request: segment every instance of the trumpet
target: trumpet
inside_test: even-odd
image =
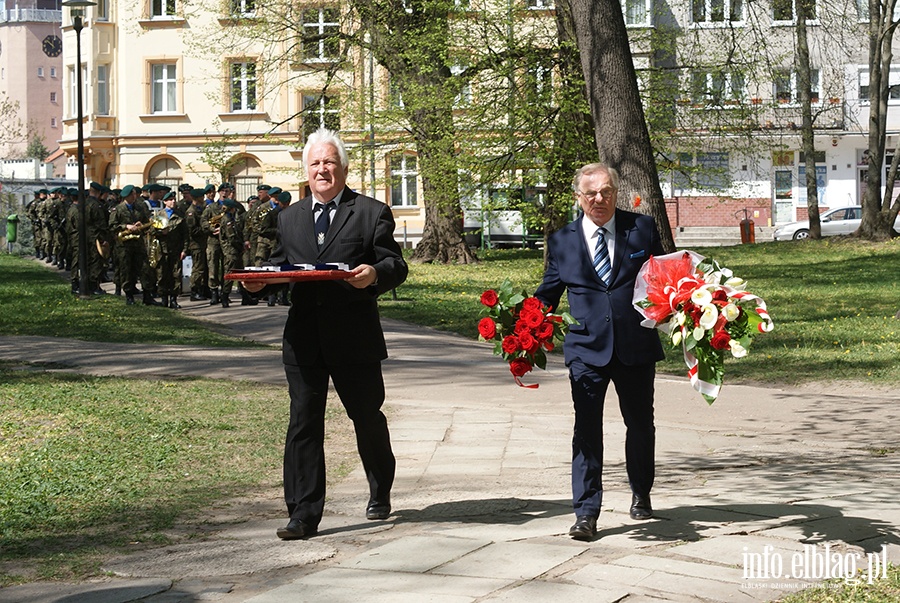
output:
[[[138,227],[131,231],[126,229],[120,230],[117,234],[117,239],[121,242],[138,239],[145,233],[153,227],[153,223],[152,222],[141,223]]]

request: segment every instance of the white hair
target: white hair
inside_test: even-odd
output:
[[[337,132],[321,127],[308,137],[302,153],[303,165],[308,167],[308,159],[309,153],[312,147],[318,144],[329,144],[335,147],[338,152],[342,168],[346,171],[349,166],[349,158],[343,142]]]

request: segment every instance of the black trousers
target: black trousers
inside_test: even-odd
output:
[[[290,519],[299,519],[311,527],[317,527],[323,515],[326,485],[324,449],[324,424],[327,390],[330,377],[347,413],[354,425],[358,449],[369,485],[371,501],[387,502],[394,479],[396,463],[392,451],[386,418],[381,411],[385,395],[380,362],[351,365],[327,366],[323,363],[312,366],[285,365],[291,403],[284,455],[284,484],[285,500]]]
[[[614,384],[619,400],[620,410],[626,426],[625,454],[627,474],[633,494],[649,495],[654,480],[655,464],[655,433],[653,403],[654,397],[655,363],[626,367],[614,355],[612,361],[604,367],[589,366],[577,360],[570,364],[570,381],[575,413],[575,422],[572,446],[572,479],[573,505],[576,516],[598,517],[602,500],[603,438],[603,412],[605,396],[610,382]]]

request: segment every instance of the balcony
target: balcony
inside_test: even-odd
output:
[[[31,22],[62,23],[62,11],[60,10],[25,8],[14,8],[12,9],[0,9],[0,23],[20,23]]]

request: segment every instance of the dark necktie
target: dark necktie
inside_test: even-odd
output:
[[[609,285],[609,280],[611,273],[611,262],[608,249],[605,238],[605,228],[601,227],[598,231],[598,236],[593,261],[593,266],[598,275],[605,284]]]
[[[326,234],[330,223],[330,210],[336,206],[332,200],[326,204],[318,204],[322,209],[315,223],[315,227],[317,246],[321,248],[325,241]]]

